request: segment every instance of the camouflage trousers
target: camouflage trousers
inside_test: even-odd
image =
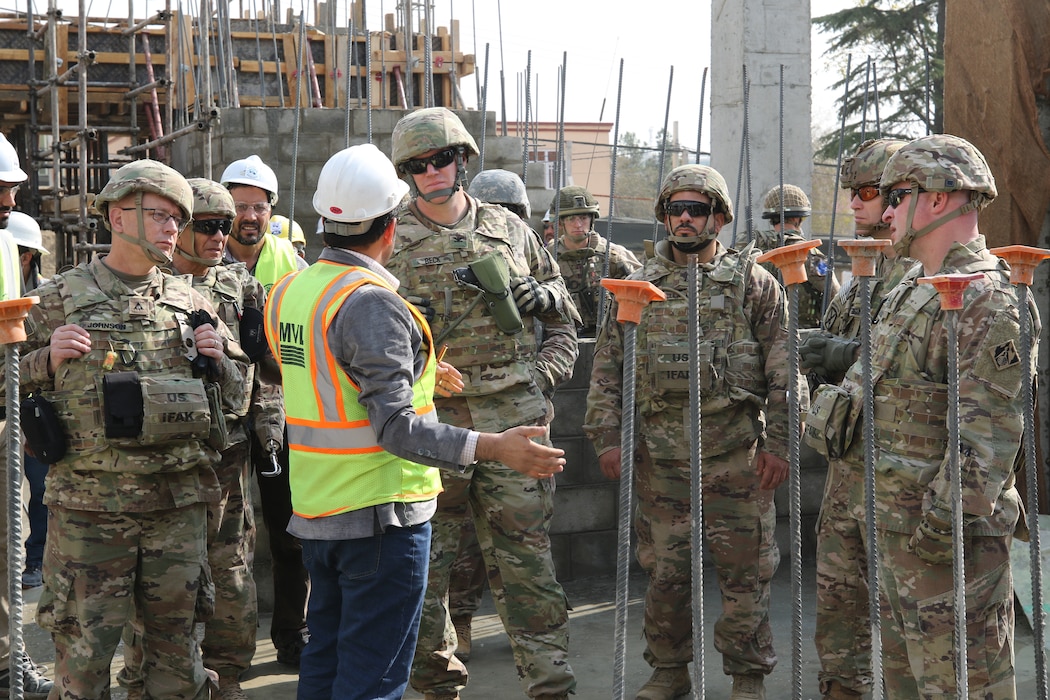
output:
[[[575,689],[575,679],[568,662],[568,605],[562,588],[556,578],[550,548],[549,529],[553,508],[554,480],[536,481],[495,462],[479,462],[460,474],[441,472],[445,491],[439,496],[437,513],[433,519],[429,576],[411,678],[412,687],[422,693],[429,691],[449,692],[466,686],[468,675],[465,666],[455,656],[456,638],[447,607],[451,567],[458,556],[462,532],[471,513],[483,555],[494,602],[510,640],[521,685],[529,697],[564,694]]]
[[[952,564],[931,565],[905,550],[912,534],[878,530],[877,535],[880,553],[879,572],[887,603],[882,612],[883,658],[888,700],[945,700],[956,698],[953,643],[954,617]],[[1011,536],[983,536],[965,538],[966,613],[967,619],[966,637],[969,698],[985,700],[1011,700],[1015,697],[1013,584],[1009,556]]]
[[[205,667],[217,671],[221,675],[238,675],[249,668],[256,649],[258,618],[256,588],[253,573],[253,562],[256,530],[249,489],[250,479],[248,446],[245,442],[223,451],[221,463],[215,468],[220,481],[221,495],[219,502],[207,504],[208,565],[215,589],[213,613],[205,623],[205,632],[201,647]],[[123,632],[125,665],[118,678],[121,686],[129,688],[142,688],[142,620],[138,609]]]
[[[468,518],[462,532],[459,547],[459,554],[453,563],[450,572],[449,597],[449,613],[454,624],[460,621],[469,622],[480,606],[487,577],[482,552],[473,523],[473,518]]]
[[[871,691],[871,632],[865,523],[854,518],[856,505],[863,502],[863,487],[862,474],[841,460],[830,460],[817,528],[816,559],[816,627],[814,639],[821,665],[819,676],[821,691],[826,692],[831,681],[836,681],[844,687],[861,693]]]
[[[110,666],[124,627],[136,606],[141,610],[144,623],[142,646],[146,697],[203,700],[209,697],[204,668],[194,635],[194,613],[200,579],[206,563],[206,504],[199,504],[147,513],[110,513],[73,510],[57,506],[49,507],[49,526],[43,566],[44,589],[38,605],[37,623],[52,634],[56,649],[55,688],[51,697],[70,699],[109,697]]]
[[[769,673],[777,663],[769,620],[770,583],[780,559],[774,536],[775,514],[772,491],[759,489],[759,480],[755,472],[756,445],[752,444],[703,461],[703,523],[707,549],[714,562],[722,595],[722,613],[715,625],[715,647],[722,655],[725,674]],[[635,520],[638,559],[649,578],[645,601],[644,632],[647,646],[643,657],[653,668],[686,666],[692,659],[692,619],[686,612],[691,609],[691,527],[690,469],[688,460],[652,459],[643,447],[635,476],[638,504]]]

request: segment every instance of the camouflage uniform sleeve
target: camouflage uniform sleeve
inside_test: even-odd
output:
[[[546,313],[537,315],[538,319],[547,324],[561,324],[570,323],[578,326],[582,325],[582,320],[564,284],[559,267],[551,254],[543,245],[538,235],[516,217],[508,216],[508,224],[520,226],[524,231],[523,236],[526,256],[532,276],[553,296],[554,302],[552,310]],[[517,223],[512,223],[512,219]]]
[[[767,427],[764,450],[786,459],[788,453],[788,428],[789,420],[788,389],[792,381],[792,373],[789,366],[787,332],[786,294],[776,279],[759,265],[753,265],[744,303],[745,313],[751,322],[753,335],[763,349],[768,390],[765,407]],[[808,386],[802,381],[798,386],[799,407],[804,413],[808,408]]]
[[[1022,439],[1024,407],[1022,399],[1022,381],[1032,381],[1034,367],[1027,370],[1021,365],[1019,356],[1020,330],[1017,300],[1010,289],[982,293],[960,313],[957,319],[959,347],[959,373],[960,469],[965,523],[993,515],[1004,487],[1012,477],[1014,464]],[[924,506],[950,523],[952,501],[947,455],[928,487],[928,502]],[[1031,307],[1033,338],[1039,338],[1040,324],[1037,311]],[[1031,357],[1038,357],[1037,346]]]
[[[541,375],[539,385],[549,395],[549,390],[555,388],[572,378],[574,365],[579,353],[577,333],[574,324],[564,323],[560,324],[548,324],[543,327],[543,340],[537,354],[536,371]]]
[[[623,246],[617,245],[612,245],[610,253],[611,258],[610,267],[610,276],[619,279],[625,279],[634,272],[641,268],[641,264],[633,252]]]
[[[248,359],[241,349],[233,334],[220,317],[213,305],[197,290],[191,288],[190,293],[194,308],[208,312],[216,321],[216,330],[223,339],[226,348],[225,353],[219,362],[218,377],[218,382],[224,403],[231,405],[243,405],[245,396],[248,372]]]
[[[25,322],[27,340],[20,345],[20,387],[23,393],[54,389],[54,378],[48,373],[48,362],[50,355],[50,338],[54,329],[66,324],[64,309],[60,294],[56,285],[49,283],[33,291],[34,295],[40,297],[40,303],[32,306]],[[6,376],[6,366],[2,375]]]
[[[621,444],[621,404],[624,343],[622,325],[616,321],[618,305],[614,297],[596,340],[592,370],[587,398],[586,414],[583,428],[599,456]]]
[[[251,426],[261,444],[265,445],[270,439],[283,446],[284,440],[285,416],[280,368],[268,346],[264,356],[257,361],[251,392],[249,409],[251,417]],[[244,288],[244,305],[264,311],[266,292],[260,283],[248,273]]]

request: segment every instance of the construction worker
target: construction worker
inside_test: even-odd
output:
[[[31,531],[25,542],[25,565],[21,576],[23,590],[42,586],[42,563],[47,530],[47,507],[43,504],[44,485],[49,466],[26,452],[23,456],[23,471],[30,488],[30,496],[26,505],[27,518]],[[41,278],[41,255],[50,253],[42,244],[42,234],[39,224],[29,215],[16,211],[10,211],[7,230],[18,248],[24,290],[28,294],[46,280]]]
[[[20,217],[15,216],[16,196],[22,184],[28,180],[28,176],[21,168],[17,152],[4,134],[0,132],[0,301],[16,299],[22,295],[23,279],[18,248],[10,229],[12,216],[18,229]],[[8,692],[11,682],[10,654],[9,587],[6,583],[9,579],[8,562],[8,520],[9,514],[6,498],[0,498],[0,581],[5,582],[0,588],[0,693]],[[52,681],[46,678],[27,653],[23,652],[22,657],[16,664],[16,669],[20,672],[24,697],[30,700],[46,698],[53,686]],[[6,445],[6,434],[2,429],[6,424],[6,409],[5,405],[0,427]],[[32,571],[28,582],[34,582],[36,573]]]
[[[803,190],[795,185],[784,184],[783,211],[784,221],[780,222],[781,212],[780,186],[773,187],[764,197],[762,218],[770,222],[772,228],[755,232],[755,245],[763,252],[809,239],[802,227],[802,221],[811,214],[810,200]],[[799,314],[798,329],[819,328],[825,305],[825,287],[829,269],[826,255],[817,248],[808,252],[806,265],[807,281],[799,285]],[[831,289],[831,299],[837,294],[841,284],[832,276]],[[772,262],[761,263],[765,268],[779,278],[779,273]]]
[[[251,362],[245,385],[253,388],[241,403],[224,407],[228,439],[216,469],[221,495],[217,503],[208,503],[208,561],[215,590],[214,612],[206,622],[201,647],[205,667],[217,674],[216,700],[245,700],[238,678],[249,668],[255,653],[258,610],[252,563],[255,543],[255,522],[250,492],[249,421],[274,441],[283,442],[284,420],[280,387],[274,383],[280,372],[266,346],[263,331],[264,289],[242,264],[221,265],[223,254],[235,214],[232,194],[219,183],[198,177],[187,180],[194,192],[193,222],[179,234],[171,266],[175,274],[190,275],[194,288],[210,301]],[[125,629],[125,669],[118,678],[131,697],[142,697],[139,641]],[[268,365],[269,377],[260,377],[256,366]],[[268,415],[277,406],[277,416]]]
[[[582,336],[591,337],[595,335],[601,291],[600,281],[603,277],[623,279],[642,266],[634,254],[622,246],[608,241],[593,229],[600,210],[597,199],[585,187],[567,186],[558,191],[558,208],[559,234],[558,243],[548,245],[548,250],[556,256],[563,278],[583,321],[583,326],[579,331]],[[608,274],[605,273],[605,258],[608,257]]]
[[[179,231],[189,224],[194,202],[190,186],[180,174],[160,162],[142,159],[119,168],[93,202],[112,238],[110,253],[59,274],[35,291],[41,302],[31,308],[21,362],[21,391],[39,393],[51,405],[65,439],[66,455],[51,464],[45,498],[51,519],[44,559],[44,589],[38,604],[37,622],[52,635],[56,648],[55,697],[101,698],[109,694],[111,662],[134,603],[143,615],[144,693],[148,697],[208,699],[205,672],[194,635],[195,608],[207,601],[206,503],[219,496],[214,466],[224,435],[220,401],[243,402],[245,359],[212,305],[181,277],[165,274],[157,266],[170,263]],[[52,452],[58,439],[31,446],[37,454]]]
[[[1035,381],[1034,348],[1032,366],[1024,367],[1019,360],[1020,313],[1030,313],[1033,338],[1039,338],[1040,324],[1034,298],[1022,309],[1006,263],[988,251],[978,225],[978,213],[998,195],[994,178],[983,155],[970,142],[948,134],[925,136],[903,146],[888,159],[879,186],[887,204],[882,220],[889,225],[895,252],[919,262],[884,299],[871,334],[875,411],[875,519],[882,601],[883,660],[887,698],[956,697],[952,511],[957,506],[963,519],[966,623],[966,660],[970,698],[1016,698],[1013,646],[1014,625],[1010,546],[1015,533],[1024,536],[1020,500],[1014,482],[1024,420],[1022,383]],[[829,447],[848,450],[857,439],[863,380],[860,362],[849,368],[841,388],[823,385],[814,405],[847,398],[849,411],[834,411],[825,424],[845,437]],[[962,293],[962,309],[946,313],[934,285],[917,283],[920,277],[955,273],[980,274]],[[949,323],[957,329],[959,443],[949,446]],[[950,450],[958,448],[962,501],[954,504],[949,472]]]
[[[860,440],[852,451],[843,457],[830,459],[817,528],[817,572],[815,641],[821,663],[820,688],[823,697],[832,700],[850,700],[871,691],[871,634],[864,493],[864,454]],[[837,385],[855,360],[860,343],[862,316],[859,277],[854,277],[829,303],[822,324],[826,332],[807,335],[800,347],[802,368],[817,371],[823,380]],[[840,176],[841,187],[849,191],[857,238],[890,239],[890,228],[880,219],[886,207],[879,187],[884,165],[905,142],[891,139],[866,140],[853,155],[843,160]],[[869,284],[871,316],[876,315],[884,298],[916,262],[895,256],[891,248],[877,258],[875,278]]]
[[[303,540],[312,583],[309,610],[310,639],[303,654],[298,691],[299,700],[400,700],[407,685],[425,587],[431,536],[429,521],[442,485],[436,467],[458,474],[478,460],[498,460],[533,480],[549,478],[563,467],[562,451],[529,440],[545,435],[544,427],[516,427],[496,436],[439,423],[432,407],[435,389],[447,396],[463,385],[458,371],[435,358],[435,345],[425,318],[397,294],[398,281],[382,267],[394,250],[397,210],[408,190],[388,158],[370,143],[345,149],[331,157],[321,171],[313,206],[325,219],[325,247],[318,264],[275,285],[267,312],[267,337],[280,360],[286,388],[302,382],[320,387],[320,393],[287,391],[294,514],[289,528]],[[359,437],[347,424],[368,423]]]
[[[448,360],[462,372],[465,388],[460,396],[435,400],[440,421],[461,427],[497,431],[516,426],[546,425],[552,412],[549,396],[558,378],[570,372],[578,352],[573,324],[579,319],[553,261],[532,231],[518,218],[501,207],[480,202],[464,191],[467,159],[479,153],[476,143],[457,116],[445,108],[428,108],[407,114],[394,127],[392,160],[411,188],[412,200],[400,218],[394,254],[386,265],[410,295],[424,299],[434,310],[435,343],[449,345]],[[554,481],[521,475],[497,460],[482,460],[458,474],[443,473],[444,488],[433,523],[431,565],[412,674],[412,686],[430,700],[457,698],[467,679],[466,669],[455,656],[455,636],[445,604],[451,564],[456,560],[463,523],[472,513],[497,605],[512,645],[521,684],[529,697],[564,698],[576,685],[568,660],[568,616],[564,592],[555,577],[549,537]],[[548,335],[538,347],[530,327],[534,319],[567,327],[570,334]],[[535,438],[549,445],[549,436]]]
[[[271,442],[266,435],[253,429],[250,450],[254,472],[261,475],[274,473],[271,465],[274,454],[281,468],[278,474],[258,478],[263,520],[267,531],[272,565],[273,607],[270,634],[278,663],[297,666],[308,635],[305,619],[308,575],[302,561],[301,544],[285,530],[292,512],[288,476],[288,452],[286,443]],[[224,256],[225,263],[242,262],[267,291],[282,275],[308,267],[306,261],[298,255],[291,241],[269,234],[272,208],[278,200],[278,182],[275,172],[255,154],[244,159],[235,161],[223,171],[221,182],[233,195],[236,213]]]
[[[776,663],[769,618],[770,582],[780,559],[775,539],[774,489],[788,477],[788,394],[793,376],[788,371],[784,289],[755,259],[759,253],[752,244],[740,252],[725,249],[717,240],[718,231],[734,217],[724,177],[706,165],[682,165],[666,175],[655,205],[656,218],[664,223],[669,236],[648,250],[645,265],[628,278],[652,283],[667,293],[667,300],[647,305],[637,326],[637,398],[640,444],[635,465],[637,557],[649,578],[645,602],[645,659],[655,671],[635,697],[639,700],[672,700],[692,690],[688,669],[694,636],[691,621],[691,484],[688,423],[690,387],[688,317],[697,311],[688,307],[688,255],[698,255],[702,371],[697,380],[701,388],[704,530],[722,593],[722,613],[715,627],[715,647],[722,655],[724,672],[733,677],[732,700],[765,699],[763,680]],[[620,479],[623,368],[624,336],[614,300],[596,342],[584,430],[594,444],[604,476]],[[808,396],[805,385],[799,387],[798,400],[804,410]]]
[[[292,222],[290,227],[288,218],[282,215],[272,215],[270,219],[270,232],[274,235],[281,239],[290,240],[297,253],[301,257],[305,258],[306,250],[306,242],[305,235],[301,226],[296,222]]]

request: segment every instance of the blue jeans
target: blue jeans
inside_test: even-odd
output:
[[[26,568],[41,568],[48,526],[48,508],[43,504],[44,488],[44,481],[49,469],[49,465],[25,453],[23,463],[24,473],[30,487],[30,497],[27,505],[30,533],[25,542]]]
[[[310,575],[311,586],[307,616],[310,638],[302,654],[297,699],[302,700],[400,700],[406,689],[417,638],[428,569],[431,529],[430,522],[407,528],[389,527],[384,534],[362,539],[329,541],[302,540],[303,558]]]

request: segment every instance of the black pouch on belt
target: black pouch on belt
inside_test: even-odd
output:
[[[33,454],[41,461],[47,464],[54,464],[65,456],[68,446],[66,435],[55,411],[49,401],[39,394],[31,394],[20,402],[21,427],[25,434],[27,443]]]
[[[136,438],[141,434],[144,414],[143,396],[139,376],[136,371],[107,373],[103,378],[105,432],[107,438]]]

